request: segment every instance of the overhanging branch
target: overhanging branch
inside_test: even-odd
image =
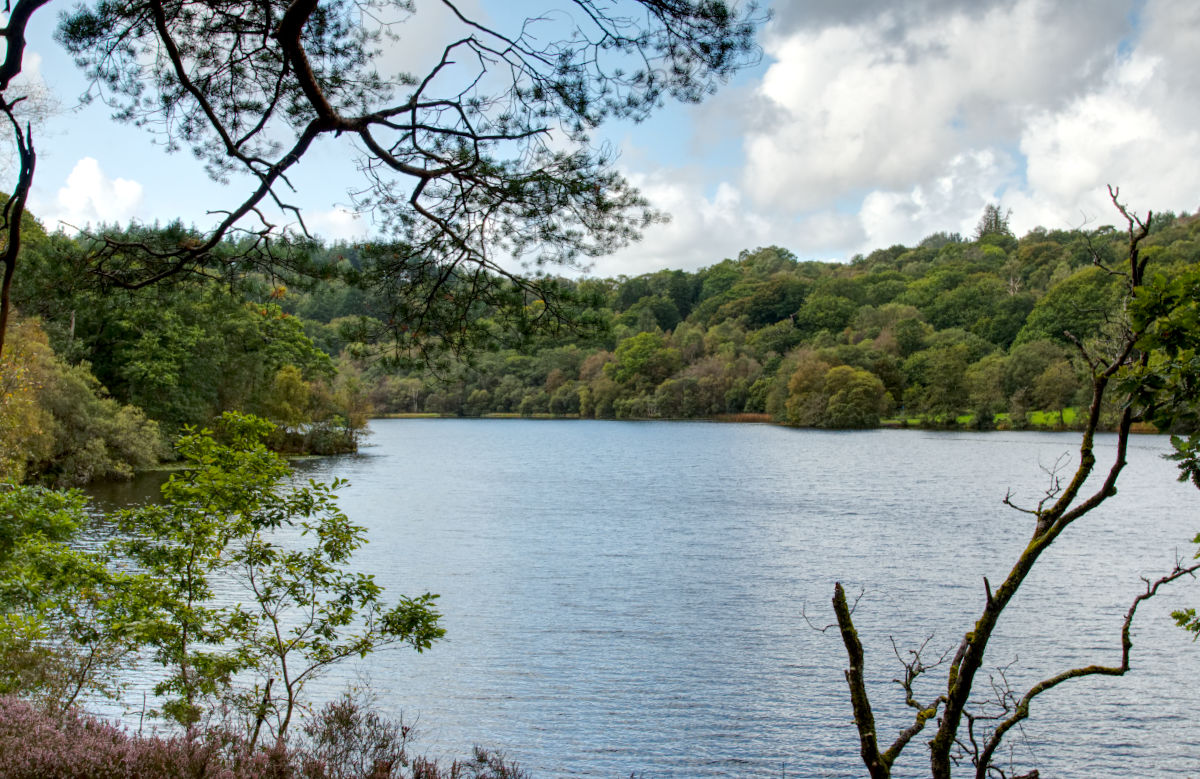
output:
[[[1146,589],[1133,600],[1125,615],[1121,630],[1121,663],[1114,666],[1096,664],[1074,668],[1045,679],[1031,687],[1015,706],[1012,714],[997,725],[976,761],[976,779],[987,779],[987,773],[993,756],[1008,731],[1029,716],[1030,703],[1038,696],[1069,680],[1099,675],[1112,676],[1121,676],[1129,671],[1132,646],[1131,627],[1138,608],[1142,603],[1155,596],[1160,588],[1178,579],[1200,571],[1200,563],[1187,566],[1177,564],[1170,573],[1153,582],[1146,581]]]

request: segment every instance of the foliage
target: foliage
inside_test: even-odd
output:
[[[1134,400],[1144,406],[1146,414],[1162,429],[1193,434],[1200,426],[1200,409],[1196,402],[1200,395],[1200,267],[1193,267],[1173,278],[1157,273],[1135,297],[1130,308],[1133,322],[1145,331],[1138,346],[1154,355],[1144,370],[1129,374],[1127,387],[1138,391]],[[1200,486],[1200,474],[1186,466],[1182,473]],[[1180,441],[1178,445],[1183,448],[1186,442]]]
[[[614,362],[608,364],[604,370],[617,382],[623,384],[639,383],[643,386],[653,387],[670,377],[681,365],[681,356],[677,350],[666,346],[661,336],[648,332],[643,332],[623,341],[617,348]]]
[[[922,350],[907,359],[904,366],[909,378],[909,389],[906,400],[909,405],[932,420],[941,422],[956,417],[960,410],[970,405],[966,373],[970,363],[967,345],[960,343]]]
[[[26,262],[27,278],[15,288],[17,301],[40,314],[57,353],[80,363],[62,371],[81,375],[87,368],[115,399],[140,409],[171,434],[184,425],[205,425],[225,409],[263,415],[278,424],[271,444],[281,451],[328,453],[354,451],[365,423],[365,407],[360,384],[338,377],[332,357],[315,346],[303,320],[283,310],[275,301],[285,293],[275,288],[254,299],[262,290],[257,278],[246,278],[224,290],[183,280],[136,292],[100,289],[80,282],[41,288],[42,274],[54,268],[51,260],[35,257]],[[57,241],[56,256],[80,258],[86,251],[86,239]]]
[[[17,321],[0,367],[0,444],[0,481],[20,482],[31,476],[63,486],[82,484],[96,478],[128,477],[134,470],[157,463],[163,449],[157,425],[136,408],[108,397],[86,365],[68,366],[51,351],[44,332],[36,321]]]
[[[0,491],[0,680],[0,693],[22,695],[38,701],[47,711],[64,712],[84,692],[114,695],[120,690],[120,674],[136,647],[136,638],[130,626],[137,613],[137,604],[126,595],[134,579],[112,571],[103,558],[72,546],[86,521],[83,496],[76,492],[51,491],[38,487],[12,487]]]
[[[288,285],[253,272],[231,279],[222,291],[181,279],[132,294],[88,284],[82,271],[64,276],[54,269],[85,263],[88,247],[57,235],[34,243],[15,291],[22,308],[38,313],[57,353],[87,363],[117,401],[141,405],[170,430],[181,424],[206,424],[224,409],[256,413],[277,423],[269,444],[283,452],[352,450],[368,413],[517,414],[685,418],[764,411],[791,424],[830,425],[826,399],[810,414],[787,413],[788,387],[798,354],[812,353],[831,368],[842,364],[871,373],[882,382],[900,416],[930,425],[1025,426],[1054,413],[1047,426],[1058,426],[1083,387],[1074,336],[1087,343],[1118,326],[1121,303],[1110,273],[1080,263],[1112,262],[1120,236],[1109,231],[1035,231],[1011,245],[977,241],[935,241],[877,252],[852,265],[805,262],[775,247],[758,248],[696,272],[664,271],[616,279],[555,280],[561,289],[558,312],[584,323],[579,327],[533,333],[498,307],[473,299],[467,281],[452,274],[437,281],[445,298],[435,305],[457,306],[474,334],[460,333],[461,356],[425,362],[415,343],[401,349],[389,329],[412,327],[413,318],[379,319],[395,303],[394,294],[363,279],[381,271],[376,263],[394,255],[395,247],[307,244],[307,261],[320,282]],[[1168,283],[1186,272],[1198,221],[1180,217],[1147,237],[1145,244]],[[409,334],[417,341],[450,337],[433,318]],[[550,316],[548,300],[522,298],[523,318]],[[155,231],[137,227],[137,234],[148,239]]]
[[[37,401],[37,384],[28,347],[12,345],[10,337],[10,344],[0,358],[0,483],[19,483],[25,481],[30,460],[41,459],[47,455],[52,444],[48,428],[49,422],[46,411]],[[22,327],[14,328],[14,335],[19,338],[23,337]]]
[[[825,376],[824,389],[827,399],[825,425],[834,428],[869,428],[878,426],[880,419],[890,408],[890,398],[881,380],[869,371],[844,366],[829,369]]]
[[[806,351],[799,354],[796,359],[796,367],[788,382],[786,406],[788,422],[798,426],[818,426],[823,419],[828,399],[825,393],[825,376],[832,367],[814,352]]]
[[[1087,342],[1111,332],[1120,320],[1121,301],[1111,275],[1100,267],[1081,272],[1081,263],[1112,262],[1121,237],[1109,231],[1038,231],[1010,243],[940,240],[878,252],[850,266],[799,261],[774,246],[745,252],[695,272],[663,271],[636,276],[562,283],[590,296],[589,320],[603,327],[540,336],[428,369],[378,362],[367,345],[352,343],[341,366],[352,366],[376,409],[383,412],[481,415],[518,413],[618,417],[690,418],[763,411],[792,424],[829,425],[826,397],[811,413],[798,412],[805,399],[795,398],[788,413],[789,382],[806,353],[832,367],[843,365],[870,372],[883,383],[895,410],[923,425],[956,426],[964,419],[979,427],[1066,424],[1065,413],[1085,388],[1076,345],[1065,331]],[[1177,219],[1146,238],[1145,245],[1170,279],[1188,267],[1183,253],[1198,228],[1195,220]],[[285,311],[310,311],[311,293],[294,288],[279,300]],[[349,307],[326,312],[338,320],[371,307],[370,294]],[[481,310],[481,326],[502,330],[489,310]],[[344,299],[340,294],[322,293],[321,300]]]
[[[1123,386],[1158,428],[1180,433],[1171,437],[1173,452],[1169,457],[1178,463],[1180,481],[1188,480],[1200,489],[1200,268],[1193,267],[1173,278],[1158,273],[1137,293],[1130,307],[1132,321],[1142,334],[1138,345],[1152,356],[1141,369],[1128,372]],[[1177,610],[1172,615],[1179,626],[1200,637],[1200,618],[1194,606]],[[1200,545],[1200,534],[1192,542]],[[1200,559],[1200,550],[1193,558]]]
[[[214,703],[232,704],[250,724],[241,751],[253,751],[264,724],[281,750],[307,682],[335,663],[398,643],[423,651],[443,635],[431,593],[385,605],[382,590],[368,575],[351,572],[351,556],[365,542],[364,531],[337,508],[334,491],[345,483],[290,485],[286,463],[261,443],[273,426],[257,418],[226,414],[218,431],[188,431],[176,445],[187,466],[163,485],[163,503],[124,510],[109,516],[119,534],[99,553],[73,547],[86,520],[82,495],[21,486],[0,490],[0,693],[17,693],[37,700],[49,711],[64,715],[82,693],[116,694],[127,662],[143,647],[168,671],[155,690],[166,699],[162,711],[177,723],[193,727]],[[215,579],[242,585],[252,597],[247,606],[216,599]],[[197,745],[190,740],[182,743],[189,756]],[[226,749],[226,741],[200,749]]]
[[[528,774],[499,754],[476,748],[472,757],[446,765],[405,752],[412,732],[401,723],[394,723],[348,699],[332,702],[320,709],[306,726],[304,739],[294,745],[253,749],[242,734],[219,723],[168,737],[133,735],[117,726],[73,712],[55,718],[21,700],[0,695],[0,774],[9,779],[42,779],[46,777],[70,777],[78,779],[351,779],[528,779]]]
[[[1102,268],[1094,267],[1079,271],[1055,286],[1034,307],[1017,337],[1018,344],[1041,339],[1070,345],[1072,338],[1081,339],[1100,335],[1110,323],[1115,323],[1117,307],[1123,293],[1118,280]]]
[[[156,687],[156,693],[167,697],[163,710],[171,718],[185,725],[198,721],[205,700],[228,693],[235,673],[252,670],[262,682],[236,698],[257,720],[254,733],[270,717],[277,740],[283,741],[305,683],[333,663],[392,643],[406,643],[421,651],[442,635],[431,595],[402,599],[389,609],[382,602],[382,591],[369,576],[346,571],[347,560],[364,541],[363,528],[353,525],[336,507],[334,491],[341,483],[287,487],[287,465],[260,442],[272,426],[257,418],[225,414],[218,432],[191,430],[177,441],[177,449],[188,468],[172,476],[162,488],[163,503],[121,511],[114,517],[124,536],[112,545],[145,572],[143,598],[150,612],[140,621],[140,638],[169,673]],[[214,601],[213,580],[220,575],[234,577],[252,596],[250,606],[221,606]]]

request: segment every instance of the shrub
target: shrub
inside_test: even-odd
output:
[[[251,750],[245,737],[222,725],[195,728],[171,737],[135,735],[116,725],[72,711],[58,718],[18,698],[0,695],[0,775],[8,779],[274,779],[530,779],[530,775],[498,753],[475,747],[472,757],[444,767],[419,756],[410,761],[405,751],[412,729],[370,711],[348,696],[325,705],[304,728],[304,741],[294,749],[276,747]]]
[[[10,779],[44,779],[49,776],[64,779],[221,779],[288,779],[296,775],[284,753],[263,750],[247,758],[237,737],[220,729],[201,729],[168,738],[133,736],[116,725],[72,712],[56,718],[22,700],[0,696],[0,775]]]
[[[409,764],[406,747],[411,731],[402,721],[395,722],[367,709],[347,693],[339,699],[325,704],[302,729],[305,739],[301,759],[304,775],[313,779],[354,779],[360,777],[383,779],[400,775],[400,769]]]

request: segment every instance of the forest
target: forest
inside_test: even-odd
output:
[[[0,477],[66,486],[130,474],[169,457],[168,442],[187,426],[206,425],[228,410],[256,414],[276,424],[270,445],[282,453],[353,451],[370,415],[417,414],[460,416],[508,415],[632,419],[746,419],[822,428],[868,428],[883,425],[989,428],[1070,427],[1090,385],[1080,348],[1121,324],[1122,280],[1106,270],[1123,251],[1125,236],[1115,229],[1034,230],[1017,239],[998,206],[988,206],[972,236],[937,232],[914,246],[893,245],[843,263],[802,261],[780,247],[755,248],[692,272],[668,269],[632,277],[540,278],[536,293],[496,274],[485,276],[490,296],[478,295],[479,272],[412,279],[404,299],[395,299],[391,246],[301,243],[288,270],[245,267],[223,261],[241,250],[232,239],[221,246],[211,267],[138,290],[116,288],[84,268],[97,249],[90,238],[45,232],[33,218],[26,219],[24,265],[12,292],[17,313],[3,367],[4,396],[0,412]],[[1141,250],[1159,276],[1180,277],[1200,259],[1200,217],[1159,215]],[[185,228],[130,226],[123,234],[151,233],[157,241],[186,241]]]

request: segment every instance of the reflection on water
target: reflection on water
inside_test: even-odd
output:
[[[157,470],[139,473],[129,480],[109,480],[91,483],[86,489],[93,510],[101,512],[147,503],[157,502],[160,497],[160,488],[170,475],[170,471]]]
[[[912,720],[893,683],[898,667],[890,639],[904,651],[929,637],[937,652],[953,647],[979,610],[983,575],[997,583],[1028,536],[1027,518],[1001,504],[1007,491],[1026,506],[1037,501],[1054,460],[1077,445],[1074,436],[1049,434],[933,434],[916,431],[818,432],[758,425],[487,420],[388,420],[373,423],[372,445],[358,455],[297,463],[301,477],[350,479],[340,505],[370,536],[358,563],[392,593],[438,592],[449,638],[424,654],[389,651],[324,679],[315,694],[332,696],[364,670],[385,710],[418,719],[423,744],[437,754],[462,755],[475,743],[499,747],[539,776],[754,777],[863,775],[842,672],[847,663],[836,631],[815,632],[801,615],[829,623],[833,581],[865,593],[856,613],[880,734],[893,734]],[[1049,550],[1001,623],[989,653],[1017,688],[1079,663],[1119,661],[1119,622],[1143,576],[1163,571],[1200,527],[1195,489],[1175,483],[1162,438],[1136,439],[1118,498],[1066,532],[1058,548]],[[1193,697],[1200,652],[1168,619],[1170,609],[1197,599],[1186,587],[1148,605],[1135,625],[1134,674],[1066,685],[1039,699],[1022,732],[1011,739],[1016,765],[1052,776],[1200,775]],[[923,744],[913,743],[896,769],[897,777],[927,776]],[[935,670],[918,694],[931,699],[942,680]],[[152,493],[154,487],[128,485],[131,495]]]

